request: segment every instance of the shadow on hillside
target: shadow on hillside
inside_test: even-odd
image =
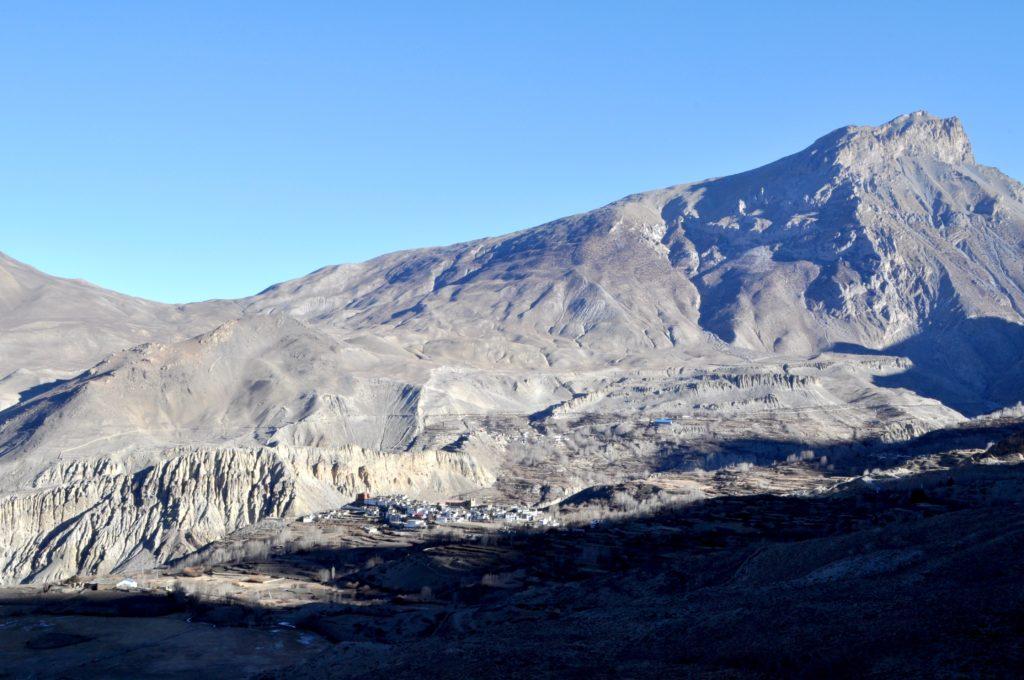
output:
[[[42,394],[66,384],[74,380],[79,376],[65,379],[59,379],[38,384],[19,393],[19,400],[17,403],[23,404]]]
[[[30,439],[38,427],[42,426],[49,412],[54,408],[68,401],[75,392],[70,389],[61,391],[60,388],[72,382],[73,378],[44,383],[23,391],[19,395],[19,401],[3,410],[0,410],[0,433],[4,430],[9,423],[21,420],[14,434],[0,448],[0,458],[16,449]],[[48,393],[55,391],[47,400],[51,408],[41,408],[42,402],[35,398]]]
[[[848,343],[838,343],[831,350],[842,353],[909,357],[914,366],[901,374],[877,377],[874,383],[883,387],[908,389],[922,396],[935,399],[969,417],[973,417],[1015,405],[1024,400],[1024,326],[993,317],[959,320],[950,325],[926,329],[915,337],[879,351]]]
[[[155,616],[187,612],[193,622],[223,626],[287,626],[314,633],[338,646],[289,660],[297,666],[272,677],[365,677],[348,666],[370,654],[378,675],[393,677],[632,677],[722,675],[733,677],[861,677],[878,674],[936,676],[954,665],[980,675],[1008,676],[1021,662],[1020,634],[1024,629],[1024,591],[1016,562],[1024,543],[1024,520],[1018,500],[1024,495],[1024,468],[1005,464],[924,473],[914,478],[819,497],[743,496],[717,498],[640,517],[606,521],[592,527],[504,537],[492,546],[449,544],[456,552],[446,564],[460,573],[450,586],[418,599],[440,564],[424,565],[424,558],[446,557],[443,544],[421,544],[391,551],[351,579],[370,584],[375,598],[360,604],[308,604],[288,609],[198,601],[170,595],[124,596],[95,593],[101,602],[86,610],[83,596],[59,603],[22,599],[20,615]],[[290,574],[292,560],[325,565],[337,556],[320,549],[276,556]],[[396,570],[411,574],[405,586],[390,589],[380,585]],[[466,562],[490,547],[493,559],[466,567]],[[501,573],[511,575],[511,585],[502,585]]]
[[[810,445],[800,440],[738,439],[719,442],[717,450],[711,451],[666,447],[660,451],[656,472],[683,471],[698,469],[713,471],[741,463],[768,465],[811,450],[816,458],[826,456],[838,474],[857,474],[866,467],[896,467],[915,457],[938,454],[965,449],[984,449],[989,445],[1024,431],[1024,419],[1007,418],[983,423],[969,423],[963,426],[936,429],[904,441],[887,441],[876,436],[824,445]]]

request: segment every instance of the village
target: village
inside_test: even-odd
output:
[[[495,523],[525,527],[555,527],[560,524],[545,511],[518,506],[506,506],[498,504],[476,504],[472,499],[429,502],[411,498],[403,494],[372,496],[366,493],[359,493],[354,502],[337,509],[307,515],[301,518],[302,523],[312,523],[327,520],[336,520],[345,517],[362,517],[399,531],[421,531],[438,525],[461,524],[491,524]],[[367,531],[373,531],[374,527],[368,526]]]

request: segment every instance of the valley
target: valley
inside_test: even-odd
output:
[[[1024,493],[1024,450],[1019,432],[987,450],[949,450],[905,460],[903,466],[854,477],[832,476],[817,494],[803,491],[821,472],[809,461],[783,463],[770,470],[726,468],[703,484],[710,494],[616,514],[617,496],[600,496],[565,503],[565,526],[549,527],[460,522],[411,531],[390,529],[377,518],[345,510],[293,521],[274,519],[249,527],[168,568],[139,573],[128,585],[117,577],[69,580],[57,587],[21,586],[0,591],[4,652],[17,663],[69,673],[83,668],[120,678],[125,658],[133,659],[132,678],[201,671],[206,677],[236,677],[240,667],[255,677],[316,677],[384,672],[394,677],[445,674],[457,654],[460,672],[493,672],[512,678],[558,671],[615,675],[680,671],[752,677],[791,672],[943,674],[951,662],[994,673],[1019,656],[1020,592],[1006,566],[1020,547]],[[235,667],[220,667],[213,646],[238,646]],[[831,632],[824,637],[804,626],[808,615]],[[985,578],[964,585],[958,573],[965,568]],[[970,640],[983,633],[987,643],[976,647]],[[814,634],[813,656],[804,652]]]

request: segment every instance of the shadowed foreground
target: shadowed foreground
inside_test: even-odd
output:
[[[351,677],[382,674],[386,677],[620,677],[663,676],[762,677],[766,676],[1008,676],[1024,664],[1024,582],[1016,565],[1024,549],[1024,466],[1016,464],[1021,441],[1012,440],[993,449],[988,461],[886,482],[860,480],[820,497],[723,497],[641,518],[535,535],[498,535],[488,542],[426,541],[369,555],[320,548],[275,556],[270,567],[284,575],[353,559],[362,566],[344,577],[353,597],[283,609],[199,601],[181,595],[128,595],[106,592],[65,595],[24,591],[4,595],[0,639],[4,677],[46,677],[87,673],[113,677]]]

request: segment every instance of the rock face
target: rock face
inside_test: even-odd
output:
[[[342,449],[203,449],[167,451],[157,464],[130,473],[124,464],[103,460],[57,465],[38,477],[30,489],[0,499],[0,532],[6,539],[0,547],[0,569],[8,581],[57,580],[80,573],[101,573],[132,567],[148,567],[187,554],[233,530],[268,517],[293,516],[340,506],[359,492],[384,493],[407,491],[422,497],[434,497],[483,487],[493,482],[493,475],[462,454],[439,452],[385,454],[349,446]]]
[[[300,483],[309,476],[290,451],[346,451],[462,470],[441,475],[431,487],[440,494],[498,482],[509,490],[539,486],[514,477],[512,459],[553,460],[544,474],[564,474],[573,466],[647,472],[707,451],[775,450],[771,442],[831,443],[872,438],[890,442],[1015,404],[1024,397],[1024,186],[976,162],[960,122],[917,112],[876,127],[845,127],[798,153],[747,173],[633,195],[597,210],[501,237],[391,254],[360,264],[328,267],[239,301],[169,307],[122,296],[79,282],[55,279],[8,259],[0,259],[0,383],[0,485],[5,523],[19,537],[0,568],[2,579],[51,578],[81,570],[108,570],[144,553],[155,561],[182,554],[257,517],[282,514],[356,488],[353,481]],[[189,472],[162,490],[150,486],[170,465]],[[397,475],[389,488],[415,487],[417,477]],[[557,479],[545,486],[578,489],[578,479]],[[185,479],[222,469],[199,488]],[[672,421],[669,429],[651,429],[655,417]],[[437,449],[461,458],[435,459]]]
[[[708,330],[735,346],[762,351],[819,351],[843,341],[880,349],[913,335],[937,315],[959,311],[969,317],[991,316],[1019,322],[1024,304],[1024,265],[1020,253],[1024,212],[1022,185],[975,162],[960,122],[915,113],[877,128],[845,128],[827,135],[802,152],[748,173],[628,197],[601,209],[511,235],[448,247],[388,255],[361,265],[333,267],[270,289],[249,303],[251,309],[284,311],[320,324],[354,328],[422,329],[432,339],[443,329],[456,336],[488,330],[541,337],[557,347],[562,339],[612,353],[698,343]]]
[[[130,449],[135,457],[193,443],[215,446],[238,444],[331,445],[332,441],[384,450],[403,449],[415,429],[418,388],[387,375],[396,373],[385,363],[361,349],[333,339],[296,320],[281,316],[253,316],[226,323],[209,332],[173,345],[149,344],[121,351],[74,378],[63,381],[7,410],[0,418],[0,453],[7,464],[20,473],[9,475],[0,488],[8,487],[16,477],[20,483],[39,472],[39,465],[48,459],[37,451],[59,449],[63,460],[75,460]]]

